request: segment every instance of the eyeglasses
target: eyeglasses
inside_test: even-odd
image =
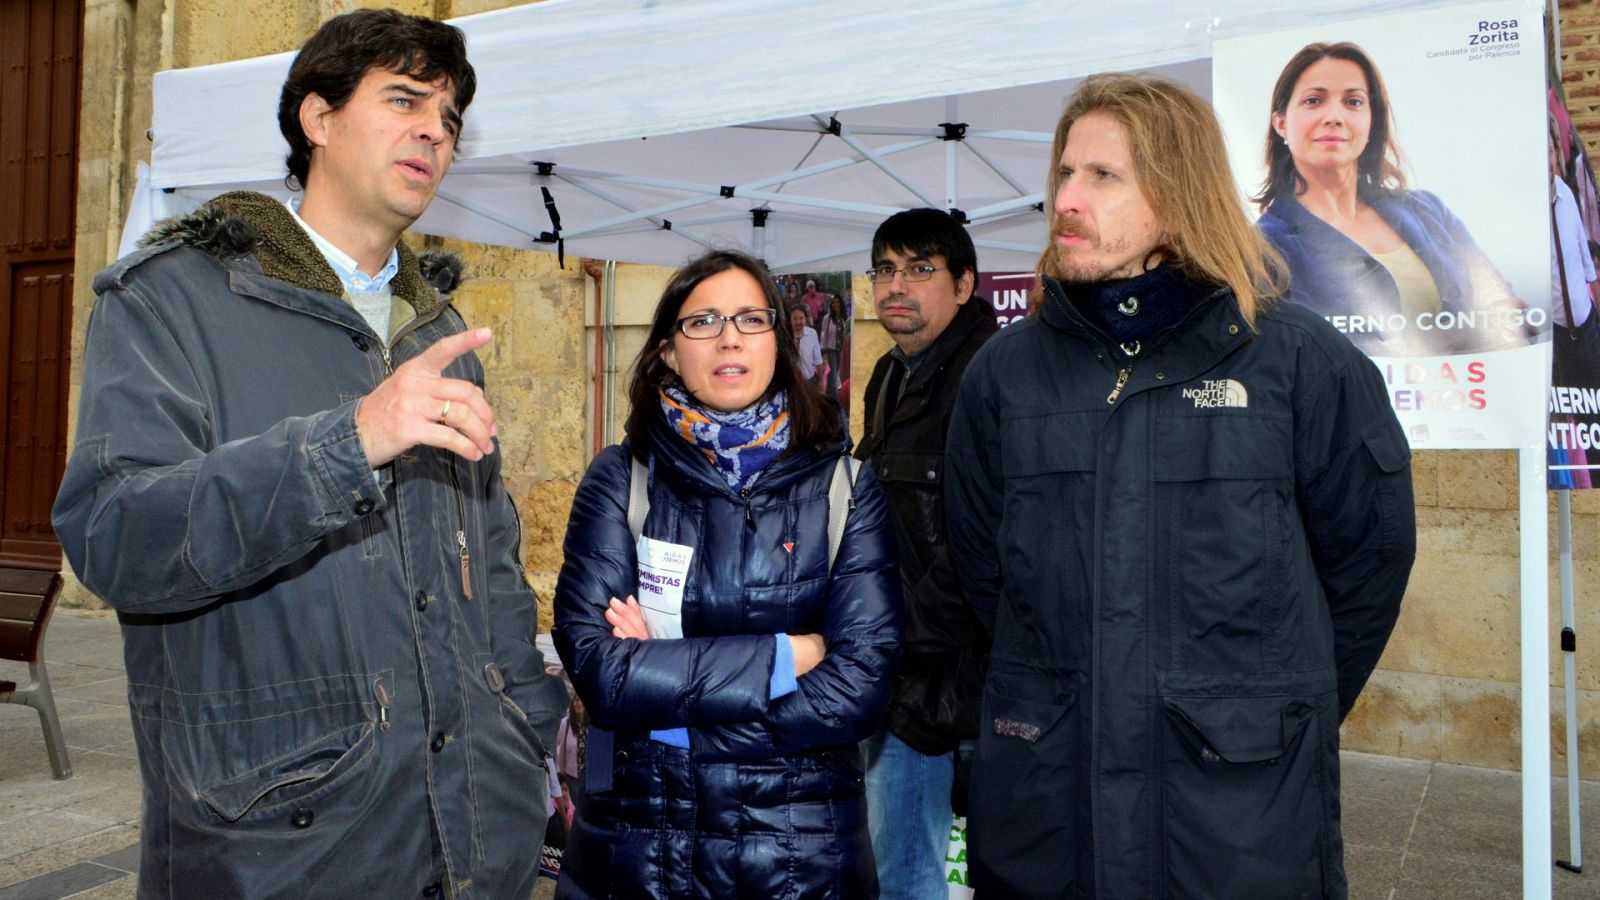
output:
[[[777,310],[770,308],[744,310],[729,316],[712,313],[703,313],[681,319],[676,322],[677,329],[687,337],[693,339],[713,339],[721,336],[727,322],[733,322],[738,333],[752,335],[772,331],[776,325]]]
[[[948,270],[948,266],[937,266],[925,263],[909,265],[903,269],[887,264],[879,265],[864,272],[874,284],[887,284],[893,281],[896,274],[902,274],[905,280],[909,282],[920,282],[929,280],[937,270]]]

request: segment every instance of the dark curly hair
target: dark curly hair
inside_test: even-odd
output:
[[[307,95],[318,94],[335,110],[344,107],[367,72],[376,69],[402,74],[430,84],[444,78],[453,89],[455,110],[462,115],[475,95],[476,73],[467,59],[464,35],[454,26],[423,17],[404,14],[392,9],[362,9],[338,16],[324,23],[298,52],[281,91],[277,116],[280,128],[291,149],[286,159],[289,174],[285,183],[292,189],[303,187],[310,167],[311,146],[300,125],[300,108]]]

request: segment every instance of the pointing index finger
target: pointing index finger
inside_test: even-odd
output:
[[[492,330],[486,327],[471,330],[441,338],[417,356],[414,361],[433,374],[440,374],[454,361],[467,353],[486,345],[492,338]]]

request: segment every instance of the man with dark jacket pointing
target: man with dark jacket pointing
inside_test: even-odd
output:
[[[1095,76],[1073,96],[1056,130],[1048,195],[1052,202],[1039,312],[991,339],[968,369],[952,423],[945,463],[951,548],[970,600],[994,637],[971,792],[969,871],[982,897],[1342,898],[1346,895],[1339,816],[1338,729],[1379,658],[1399,610],[1416,547],[1408,452],[1378,370],[1324,321],[1283,297],[1283,263],[1246,220],[1226,160],[1221,132],[1208,104],[1177,84],[1151,77]]]
[[[53,519],[69,561],[86,586],[118,610],[123,632],[130,702],[144,790],[139,897],[528,897],[547,820],[546,758],[565,695],[535,648],[536,602],[518,565],[519,523],[501,480],[494,414],[482,392],[483,369],[472,351],[489,341],[487,329],[471,331],[426,274],[455,274],[414,256],[399,237],[426,208],[450,164],[476,80],[458,29],[417,17],[369,9],[329,20],[302,49],[289,71],[278,110],[298,203],[243,192],[224,195],[149,234],[143,248],[101,273],[87,339],[79,425]]]

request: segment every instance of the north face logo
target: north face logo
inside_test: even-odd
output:
[[[1232,379],[1203,380],[1200,387],[1182,389],[1182,398],[1192,399],[1196,408],[1248,407],[1248,393],[1244,385]]]

